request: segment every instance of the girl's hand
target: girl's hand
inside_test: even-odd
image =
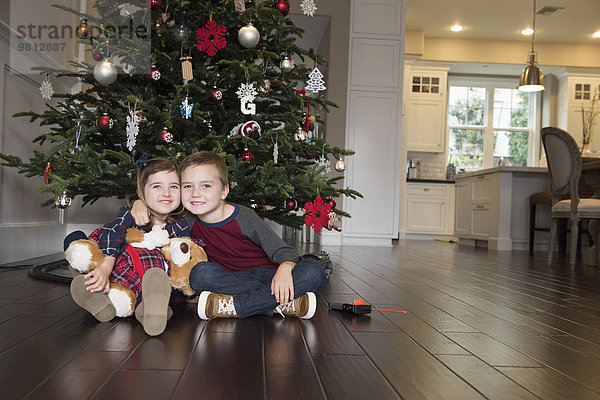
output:
[[[106,256],[102,264],[92,271],[85,275],[86,282],[85,283],[87,290],[93,293],[96,292],[101,292],[108,293],[110,283],[109,278],[113,268],[115,260],[115,257]]]
[[[276,301],[283,305],[294,299],[294,290],[292,273],[291,272],[295,265],[293,262],[286,261],[279,266],[271,282],[271,295],[275,296]]]
[[[134,219],[137,226],[146,226],[150,221],[149,210],[144,202],[140,199],[135,200],[131,208],[131,213]]]

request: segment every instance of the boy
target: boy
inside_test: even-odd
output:
[[[190,273],[190,285],[199,294],[198,313],[202,319],[237,317],[246,317],[257,314],[272,315],[275,311],[283,316],[295,316],[307,319],[312,317],[316,310],[316,297],[313,292],[323,288],[328,281],[320,262],[316,257],[308,256],[299,257],[297,251],[278,237],[254,211],[246,207],[225,201],[229,191],[228,173],[226,163],[215,153],[204,151],[188,155],[181,163],[181,196],[184,207],[197,217],[191,224],[191,238],[202,239],[205,244],[204,248],[210,261],[197,264]],[[135,209],[131,212],[137,218],[142,218],[146,214]]]

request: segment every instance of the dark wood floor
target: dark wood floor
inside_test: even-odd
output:
[[[565,258],[555,257],[553,267],[546,267],[543,252],[532,257],[526,252],[500,253],[432,241],[400,241],[391,248],[345,246],[328,248],[335,270],[328,287],[320,293],[318,311],[312,320],[254,317],[242,320],[199,321],[191,304],[178,303],[165,333],[155,338],[146,336],[141,326],[132,318],[99,323],[72,302],[66,285],[27,278],[27,269],[0,270],[0,395],[1,399],[302,399],[600,399],[600,274],[597,268],[578,265],[574,270],[567,269]],[[328,310],[326,301],[344,302],[360,298],[380,308],[407,310],[407,314],[377,312],[359,317]]]

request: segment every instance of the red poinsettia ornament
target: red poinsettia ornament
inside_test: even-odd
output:
[[[197,31],[197,36],[198,40],[196,48],[200,51],[204,51],[211,57],[215,55],[219,49],[226,48],[227,42],[224,36],[226,32],[226,27],[223,25],[219,25],[212,19],[208,21],[204,27],[200,27]]]
[[[305,216],[304,221],[308,226],[312,226],[315,232],[320,232],[321,229],[328,226],[330,218],[329,219],[329,214],[331,211],[331,204],[325,203],[321,197],[317,196],[312,203],[310,202],[305,203],[304,207],[305,209]]]

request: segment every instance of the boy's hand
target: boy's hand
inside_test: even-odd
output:
[[[136,199],[131,208],[131,213],[134,219],[137,226],[146,226],[150,222],[149,211],[145,203],[140,199]]]
[[[110,284],[109,277],[112,271],[115,261],[115,257],[106,256],[102,264],[95,269],[89,273],[85,275],[86,282],[85,283],[87,290],[93,293],[96,292],[101,292],[108,293]]]
[[[279,265],[276,273],[273,278],[271,284],[271,293],[280,304],[285,304],[294,299],[294,290],[292,273],[291,272],[295,265],[295,263],[287,261]]]

